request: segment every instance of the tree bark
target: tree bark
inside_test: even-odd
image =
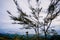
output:
[[[36,36],[36,40],[39,40],[39,28],[36,28],[35,30]]]
[[[44,40],[47,40],[47,36],[46,32],[44,32],[45,38]]]

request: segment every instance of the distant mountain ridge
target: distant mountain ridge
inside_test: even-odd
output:
[[[7,37],[11,39],[13,39],[14,37],[18,37],[22,38],[20,37],[27,38],[27,35],[23,35],[15,34],[6,34],[2,33],[4,34],[0,33],[0,37]],[[53,35],[49,35],[47,36],[48,40],[56,40],[54,39],[58,40],[56,39],[60,40],[60,35],[55,35],[51,36]],[[33,38],[37,36],[34,34],[29,34],[28,36],[29,38]],[[44,36],[43,35],[39,35],[40,38],[44,38]]]

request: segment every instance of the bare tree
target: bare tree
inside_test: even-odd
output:
[[[43,29],[45,36],[45,38],[47,38],[47,34],[49,31],[49,29],[51,26],[52,21],[58,16],[59,16],[60,10],[59,6],[60,4],[59,5],[60,0],[51,0],[51,2],[49,6],[47,11],[48,11],[47,15],[44,19],[44,31]]]
[[[14,24],[19,24],[24,25],[24,28],[27,29],[33,28],[35,31],[36,35],[39,35],[39,29],[40,29],[44,32],[45,38],[47,37],[47,34],[49,31],[50,26],[53,20],[58,16],[60,12],[59,5],[60,0],[51,0],[51,2],[47,10],[47,12],[48,12],[46,17],[44,18],[44,22],[41,23],[39,20],[40,16],[40,13],[42,9],[42,6],[40,9],[39,5],[40,7],[40,2],[41,1],[37,0],[36,1],[37,6],[36,4],[37,7],[35,8],[31,5],[30,0],[28,0],[29,7],[32,12],[30,13],[33,15],[26,15],[28,14],[23,12],[23,11],[19,6],[17,1],[15,0],[13,0],[16,6],[19,13],[19,16],[17,17],[13,16],[7,9],[7,11],[10,15],[10,17],[16,22]],[[20,22],[17,23],[18,20]],[[45,40],[46,40],[46,39],[45,39]]]
[[[28,0],[29,7],[32,12],[30,13],[33,15],[28,15],[22,11],[22,10],[19,6],[17,1],[15,0],[13,0],[16,6],[19,13],[19,17],[16,17],[11,14],[11,11],[10,13],[7,9],[7,11],[10,15],[11,18],[13,18],[11,19],[15,21],[14,24],[20,24],[24,25],[24,28],[27,29],[33,28],[35,31],[36,35],[39,35],[39,29],[41,26],[39,20],[40,16],[39,16],[42,9],[42,6],[40,9],[39,5],[40,7],[40,2],[41,1],[37,0],[36,1],[37,6],[36,4],[37,7],[35,8],[31,5],[30,0]],[[19,21],[19,23],[16,22]]]

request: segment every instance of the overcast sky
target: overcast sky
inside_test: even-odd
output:
[[[29,30],[21,29],[18,29],[22,27],[22,25],[14,24],[10,24],[13,22],[10,18],[8,13],[5,11],[9,10],[13,15],[17,16],[18,15],[16,7],[13,1],[14,0],[0,0],[0,33],[14,33],[25,34],[26,31],[29,31],[30,34],[34,33],[34,30],[33,29]],[[24,12],[29,13],[30,11],[28,7],[28,5],[26,1],[28,0],[19,0],[18,2],[20,6],[23,10]],[[60,30],[60,17],[59,19],[60,16],[58,17],[54,20],[53,19],[52,26],[55,26],[55,28],[59,34]],[[47,9],[48,6],[50,2],[48,1],[50,0],[44,0],[46,1],[42,0],[42,5],[41,6],[45,9],[43,10]],[[46,14],[43,14],[43,11],[41,15],[44,16]],[[34,0],[32,3],[34,7]]]

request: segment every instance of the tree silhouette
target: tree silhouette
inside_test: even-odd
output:
[[[51,2],[47,10],[48,13],[47,14],[45,18],[44,17],[44,22],[40,22],[39,20],[40,16],[40,13],[43,8],[41,7],[40,9],[39,5],[40,7],[40,2],[41,1],[37,0],[36,1],[37,6],[36,4],[37,7],[35,8],[33,7],[30,2],[32,0],[28,0],[29,8],[32,12],[30,13],[33,15],[27,15],[27,13],[23,12],[23,11],[19,6],[17,1],[15,0],[13,0],[16,6],[19,13],[19,15],[20,16],[16,17],[15,16],[11,14],[12,13],[7,10],[7,12],[11,15],[9,16],[13,19],[12,20],[16,21],[12,24],[20,24],[25,26],[22,28],[29,29],[33,28],[34,29],[37,36],[39,36],[39,29],[41,29],[44,33],[46,39],[47,35],[47,34],[49,31],[50,26],[53,20],[59,15],[60,11],[59,7],[58,6],[60,5],[58,4],[60,0],[51,0]],[[16,22],[19,21],[18,23]],[[57,11],[56,12],[56,10],[57,10]]]
[[[48,12],[46,18],[44,20],[44,33],[46,38],[47,36],[47,34],[49,31],[50,26],[53,20],[59,15],[60,11],[59,4],[58,4],[60,1],[60,0],[51,0],[51,2],[48,8]]]
[[[40,5],[39,2],[38,2],[39,0],[36,0],[38,8],[35,9],[35,8],[32,7],[30,3],[30,0],[28,0],[29,7],[31,11],[33,12],[31,13],[32,15],[28,15],[22,11],[22,9],[19,6],[16,0],[13,0],[16,6],[17,6],[17,9],[19,13],[19,17],[16,17],[11,14],[12,13],[7,10],[8,13],[10,14],[10,16],[12,18],[12,20],[14,20],[14,21],[19,21],[19,23],[17,23],[15,22],[15,24],[22,24],[22,25],[26,25],[27,27],[23,27],[27,29],[32,28],[38,33],[37,30],[39,29],[40,26],[39,26],[39,15],[42,9],[42,8],[39,8],[39,6]],[[31,18],[34,17],[35,19]],[[36,13],[36,12],[38,12]],[[33,16],[32,16],[33,15]],[[36,21],[37,20],[37,21]]]

